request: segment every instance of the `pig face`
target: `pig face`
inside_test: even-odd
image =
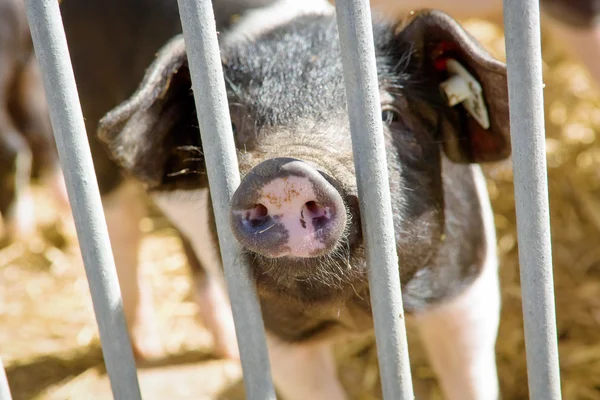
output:
[[[250,263],[261,295],[284,295],[309,303],[340,300],[366,288],[366,269],[343,76],[334,15],[304,15],[252,37],[222,44],[221,53],[242,182],[231,202],[231,225]],[[444,174],[455,174],[460,185],[460,169],[467,163],[494,161],[507,157],[510,151],[507,122],[508,113],[505,67],[485,53],[454,20],[439,12],[427,11],[398,26],[375,21],[374,32],[383,121],[401,271],[405,283],[426,265],[434,263],[439,250],[451,241],[462,242],[465,238],[446,239],[448,215]],[[114,158],[153,192],[193,191],[208,187],[183,39],[179,36],[164,47],[135,95],[100,121],[100,136],[108,145]],[[480,81],[490,121],[489,129],[482,128],[461,106],[449,107],[438,86],[447,78],[446,59],[456,59]],[[478,251],[469,247],[467,264],[477,264]],[[474,240],[474,248],[482,243]]]

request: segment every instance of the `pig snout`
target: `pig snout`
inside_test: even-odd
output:
[[[340,193],[314,168],[299,160],[287,158],[274,158],[260,163],[247,174],[233,196],[231,206],[231,225],[235,236],[244,248],[251,251],[270,258],[287,257],[299,257],[304,258],[321,256],[333,250],[343,235],[346,224],[346,209]]]

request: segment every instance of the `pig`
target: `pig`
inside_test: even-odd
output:
[[[22,0],[0,0],[0,226],[0,235],[10,239],[26,237],[35,230],[34,206],[30,188],[31,178],[39,178],[52,189],[52,193],[59,206],[67,206],[68,202],[65,188],[52,135],[47,107],[44,98],[40,72],[34,53],[28,25]]]
[[[542,25],[548,27],[551,34],[558,40],[562,41],[568,51],[585,65],[598,88],[600,84],[600,34],[600,27],[597,23],[600,19],[600,0],[539,0],[543,18]],[[411,10],[421,8],[434,8],[444,11],[457,18],[484,18],[495,19],[502,14],[503,0],[370,0],[371,4],[375,10],[393,15],[399,15],[408,14]]]
[[[139,222],[147,213],[146,195],[139,188],[138,184],[125,176],[96,137],[98,119],[132,94],[158,49],[173,36],[181,32],[180,20],[176,0],[79,0],[62,2],[60,6],[62,18],[87,131],[95,170],[101,195],[123,300],[123,306],[135,355],[140,360],[160,358],[165,354],[158,328],[152,300],[151,286],[140,275],[138,254],[141,237]],[[201,317],[216,339],[215,350],[219,357],[238,358],[235,337],[231,338],[232,325],[231,318],[219,323],[229,311],[227,299],[217,283],[223,280],[221,270],[196,269],[197,260],[190,258],[189,262],[199,298]],[[233,16],[247,10],[261,6],[272,0],[214,0],[217,28],[223,29],[229,26]],[[188,239],[180,234],[183,247],[187,248]],[[214,315],[213,310],[220,308],[226,310]]]
[[[230,228],[242,247],[239,257],[246,261],[261,305],[275,386],[285,400],[340,400],[348,398],[337,377],[331,346],[340,339],[372,332],[373,326],[367,270],[335,12],[329,3],[319,0],[282,0],[249,12],[218,37],[241,182],[230,203]],[[494,220],[480,164],[506,159],[510,154],[506,66],[493,58],[453,19],[439,11],[423,10],[398,23],[372,18],[386,151],[404,308],[416,325],[446,397],[451,400],[498,399],[499,391],[494,349],[499,321],[500,299]],[[143,186],[156,204],[189,241],[188,251],[195,252],[201,268],[211,271],[221,266],[205,163],[183,37],[178,34],[159,51],[134,95],[102,117],[97,134],[118,164]],[[480,85],[489,123],[480,125],[463,104],[451,107],[440,87],[450,76],[448,68],[451,59],[463,66]],[[224,327],[232,314],[215,311]]]

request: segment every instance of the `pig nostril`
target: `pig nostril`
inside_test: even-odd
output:
[[[268,214],[268,209],[262,204],[256,204],[253,210],[254,214],[254,218],[257,219],[263,218],[267,216]]]
[[[331,216],[329,213],[328,209],[322,206],[314,201],[310,201],[304,204],[304,208],[302,213],[304,218],[307,220],[312,221],[313,225],[316,229],[320,229],[324,227],[329,221]]]
[[[266,222],[268,218],[268,209],[262,204],[256,204],[253,208],[247,211],[245,216],[247,221],[249,222],[251,226],[256,227],[260,226]]]
[[[319,204],[314,201],[310,201],[306,203],[305,204],[306,210],[308,211],[308,215],[305,217],[314,218],[318,218],[322,217],[326,215],[326,211],[324,207],[320,206]]]

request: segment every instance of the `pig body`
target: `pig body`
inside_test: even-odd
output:
[[[370,297],[339,46],[334,9],[323,2],[310,11],[303,3],[279,20],[275,17],[282,6],[293,7],[295,2],[282,1],[265,7],[263,19],[243,20],[231,32],[221,36],[221,54],[242,181],[231,202],[231,228],[242,246],[257,289],[267,332],[275,384],[286,399],[345,399],[328,346],[335,340],[372,330]],[[476,163],[503,159],[510,153],[505,66],[489,57],[455,21],[440,12],[424,12],[397,26],[374,20],[374,32],[388,168],[404,305],[417,324],[448,399],[496,399],[498,394],[494,349],[500,305],[493,219],[482,174]],[[183,39],[176,36],[159,52],[135,94],[101,120],[99,134],[116,160],[130,175],[143,183],[159,207],[184,234],[204,270],[221,267],[203,155]],[[438,86],[449,76],[445,66],[448,59],[458,59],[481,83],[490,120],[490,129],[483,129],[461,106],[449,108]],[[213,312],[224,332],[230,332],[230,311],[219,309]]]
[[[66,194],[54,144],[38,66],[35,58],[22,0],[0,0],[0,225],[4,222],[4,229],[0,226],[0,237],[4,233],[11,237],[29,235],[35,227],[33,202],[30,190],[31,177],[38,177],[46,181],[51,185],[61,204],[67,204]]]

